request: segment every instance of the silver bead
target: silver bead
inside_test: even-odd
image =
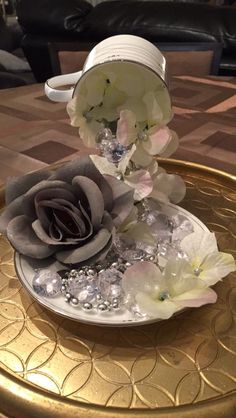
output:
[[[61,281],[62,285],[67,283],[67,279],[62,279]]]
[[[73,269],[70,271],[70,275],[71,277],[75,277],[77,274],[77,270]]]
[[[114,262],[110,265],[112,266],[110,267],[117,268],[119,264],[117,263],[119,262]]]
[[[66,298],[69,299],[71,298],[71,294],[70,293],[66,293]]]
[[[67,303],[70,301],[70,298],[65,297],[64,301]]]
[[[97,294],[96,297],[96,298],[99,302],[102,298],[101,294]]]
[[[149,261],[154,261],[155,259],[155,257],[154,256],[150,256],[148,257]]]
[[[111,303],[109,300],[105,300],[103,303],[108,307],[112,304]]]
[[[66,286],[62,285],[61,287],[61,291],[64,292],[66,290]]]
[[[116,310],[120,308],[118,303],[114,303],[113,301],[112,306],[112,307],[115,311]]]
[[[87,302],[83,303],[83,306],[82,306],[84,310],[87,310],[85,311],[90,310],[94,307],[93,306],[91,303]]]
[[[118,298],[113,298],[112,301],[112,303],[116,304],[120,302],[119,301]]]
[[[89,273],[87,274],[92,276],[96,274],[96,271],[93,269],[89,269],[87,273]]]
[[[97,307],[97,309],[101,311],[105,311],[109,309],[108,308],[106,304],[104,303],[100,303]]]
[[[126,269],[127,268],[131,266],[131,263],[130,262],[126,262],[125,265]]]
[[[79,303],[77,298],[73,297],[71,300],[71,303],[74,305],[78,305],[78,303]]]
[[[79,275],[83,275],[84,274],[84,270],[82,269],[81,268],[78,272]]]

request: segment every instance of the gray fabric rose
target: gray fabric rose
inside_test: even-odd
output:
[[[6,190],[6,208],[0,218],[0,232],[6,234],[13,247],[20,253],[33,258],[42,259],[53,255],[61,262],[67,264],[91,263],[105,256],[111,247],[114,228],[118,227],[129,214],[133,206],[133,190],[122,182],[111,176],[102,176],[89,157],[85,157],[71,162],[54,172],[41,172],[29,174],[15,179],[8,184]]]

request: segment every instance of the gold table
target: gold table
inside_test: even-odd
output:
[[[29,418],[34,417],[75,417],[86,418],[127,417],[190,418],[217,417],[232,418],[236,416],[236,272],[215,286],[218,296],[216,304],[186,311],[171,319],[151,325],[128,328],[114,328],[90,326],[58,317],[43,308],[28,295],[16,277],[13,262],[13,251],[5,238],[0,238],[0,403],[1,417]],[[221,250],[236,255],[236,176],[231,175],[195,164],[163,159],[160,163],[169,171],[182,175],[187,185],[187,195],[181,205],[201,219],[216,235]],[[5,205],[1,191],[1,206]]]

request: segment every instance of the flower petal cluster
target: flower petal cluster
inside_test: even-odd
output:
[[[204,231],[197,231],[185,237],[181,242],[181,248],[186,255],[191,266],[193,274],[194,274],[208,286],[212,286],[231,272],[235,271],[236,267],[235,260],[231,254],[220,252],[218,250],[216,238],[214,233],[208,233]]]
[[[28,174],[11,181],[6,187],[6,202],[7,206],[0,218],[0,231],[6,234],[13,247],[20,253],[33,258],[43,259],[52,255],[61,262],[67,264],[75,264],[92,262],[105,257],[112,244],[114,231],[118,226],[122,224],[133,208],[133,190],[124,183],[111,176],[102,176],[88,156],[78,160],[74,160],[60,168],[55,172],[40,172]]]
[[[79,134],[85,145],[89,147],[96,146],[96,136],[106,125],[113,122],[117,122],[116,139],[123,145],[128,146],[136,143],[136,150],[132,158],[134,162],[139,161],[138,165],[145,167],[150,164],[153,155],[169,156],[175,151],[178,145],[178,136],[165,125],[172,119],[171,103],[165,87],[153,73],[135,64],[117,62],[98,67],[86,77],[77,94],[68,104],[67,109],[71,120],[71,124],[79,128]]]
[[[166,266],[164,273],[161,272],[157,265],[148,261],[138,262],[125,271],[122,285],[124,290],[128,296],[134,296],[141,312],[155,318],[164,319],[168,319],[176,312],[187,307],[199,307],[207,303],[215,303],[217,296],[212,289],[202,286],[201,281],[190,274],[187,260],[181,260],[169,261]]]
[[[133,153],[135,152],[136,147],[134,144],[129,152],[125,155],[117,166],[109,161],[105,158],[100,156],[94,155],[90,156],[95,165],[102,174],[108,174],[112,176],[120,178],[129,186],[134,189],[134,200],[139,201],[146,197],[152,192],[153,188],[153,182],[150,174],[147,170],[141,169],[133,171],[127,170],[131,158]]]
[[[229,273],[236,270],[235,262],[232,256],[218,251],[214,234],[203,231],[192,233],[182,240],[181,247],[186,252],[186,257],[181,258],[170,258],[167,263],[163,272],[159,268],[156,264],[146,261],[138,262],[129,267],[124,274],[122,285],[128,297],[134,298],[141,312],[155,318],[166,319],[170,318],[174,313],[188,307],[199,307],[206,304],[216,302],[217,296],[214,290],[208,287],[216,283]]]

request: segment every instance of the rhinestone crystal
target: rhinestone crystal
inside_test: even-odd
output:
[[[48,297],[54,297],[60,293],[62,284],[60,275],[58,273],[49,271],[51,270],[40,270],[36,272],[33,278],[32,285],[34,290],[39,296]]]

